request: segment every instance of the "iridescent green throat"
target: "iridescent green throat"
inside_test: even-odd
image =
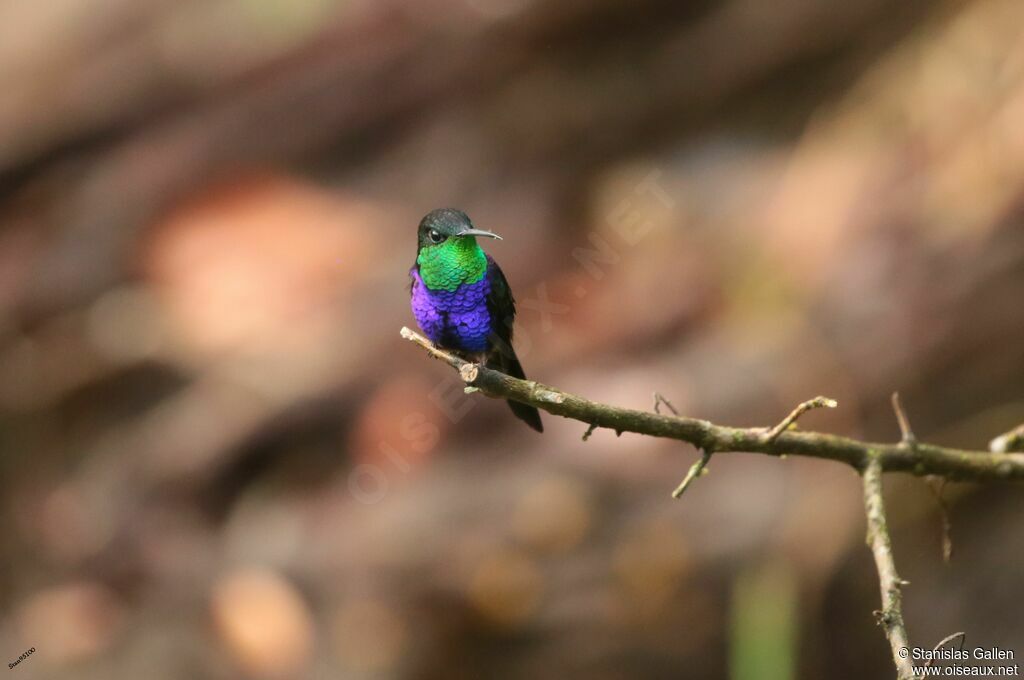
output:
[[[417,258],[421,278],[427,287],[433,290],[454,291],[459,285],[478,282],[486,274],[487,262],[485,252],[479,247],[474,236],[450,237],[440,245],[421,248]]]

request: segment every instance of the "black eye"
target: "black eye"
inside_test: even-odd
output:
[[[440,232],[435,229],[430,229],[428,232],[428,236],[433,243],[440,243],[446,238]]]

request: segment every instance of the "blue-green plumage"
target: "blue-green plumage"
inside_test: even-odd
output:
[[[475,229],[464,212],[452,209],[438,209],[425,216],[419,225],[417,260],[410,273],[412,279],[411,306],[420,328],[434,344],[473,360],[483,360],[485,365],[524,380],[525,375],[512,347],[512,330],[515,313],[514,299],[505,277],[496,262],[482,251],[476,241],[477,236],[500,238],[493,233]],[[534,407],[509,400],[512,411],[535,430],[543,431],[539,413]]]

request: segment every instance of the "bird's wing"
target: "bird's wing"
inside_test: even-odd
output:
[[[492,322],[492,331],[497,338],[492,338],[491,348],[486,363],[487,367],[499,370],[515,378],[526,380],[524,371],[512,345],[512,335],[515,312],[515,302],[508,284],[501,269],[489,255],[487,275],[490,283],[490,292],[487,299],[487,306]],[[508,404],[514,414],[538,432],[543,432],[543,425],[538,410],[533,406],[510,400]]]
[[[511,346],[514,320],[516,312],[514,299],[509,285],[499,265],[488,255],[487,259],[488,265],[487,274],[490,284],[490,292],[487,298],[486,302],[492,321],[493,331],[506,345]]]

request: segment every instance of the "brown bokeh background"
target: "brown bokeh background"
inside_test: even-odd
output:
[[[485,245],[502,264],[520,302],[517,344],[530,377],[609,403],[648,409],[657,390],[687,414],[736,425],[768,425],[819,392],[839,400],[840,409],[806,415],[802,426],[883,441],[899,436],[888,395],[898,389],[920,439],[975,449],[1024,420],[1024,6],[1017,0],[967,2],[778,0],[566,0],[51,0],[0,5],[0,648],[5,663],[36,649],[15,671],[26,679],[331,678],[856,679],[893,676],[887,646],[872,614],[879,601],[855,472],[830,462],[724,454],[679,502],[668,497],[696,454],[681,444],[600,430],[584,443],[584,425],[546,415],[544,436],[532,434],[499,403],[463,393],[456,377],[397,335],[411,321],[406,286],[418,218],[435,206],[460,206],[506,240]],[[923,648],[960,629],[969,644],[1024,651],[1024,498],[1014,486],[950,485],[941,491],[952,521],[953,561],[943,564],[940,503],[925,480],[893,475],[886,487],[911,639]]]

